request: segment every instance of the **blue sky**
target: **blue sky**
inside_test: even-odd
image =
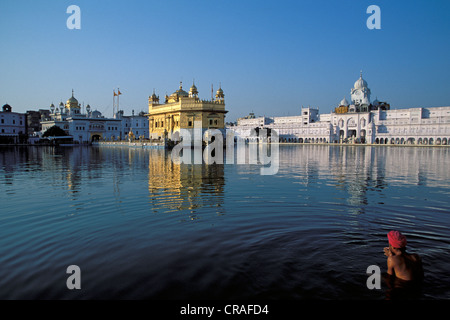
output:
[[[122,90],[121,105],[126,114],[147,109],[147,99],[154,89],[161,98],[177,89],[181,80],[187,92],[194,78],[201,98],[210,99],[212,84],[215,91],[221,83],[225,94],[228,122],[253,111],[256,115],[277,116],[300,114],[301,105],[319,107],[321,113],[330,112],[344,96],[349,100],[349,93],[361,70],[372,91],[372,98],[390,102],[392,108],[439,106],[450,105],[450,40],[450,1],[394,1],[364,0],[268,1],[166,0],[162,1],[48,0],[43,1],[1,0],[0,5],[0,104],[9,103],[17,113],[45,108],[70,98],[72,88],[78,100],[108,115],[112,114],[112,91],[118,87]],[[73,4],[81,8],[81,30],[70,30],[66,27],[67,7]],[[381,8],[381,30],[368,30],[366,8],[373,3]]]

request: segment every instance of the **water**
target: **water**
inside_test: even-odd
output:
[[[239,299],[252,298],[275,299],[347,299],[382,300],[389,291],[383,281],[381,290],[369,290],[366,285],[368,265],[378,265],[384,273],[387,265],[382,247],[387,246],[386,232],[396,228],[407,235],[409,252],[419,253],[424,261],[425,279],[420,299],[450,299],[450,203],[449,148],[282,145],[280,149],[280,169],[275,176],[261,176],[259,165],[179,165],[173,164],[168,151],[105,147],[48,148],[47,147],[0,148],[0,299]],[[74,264],[81,268],[81,290],[68,290],[66,267]]]

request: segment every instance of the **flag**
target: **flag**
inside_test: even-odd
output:
[[[122,94],[118,88],[118,94],[116,95],[121,95]]]
[[[114,96],[117,96],[116,92],[115,94],[115,89],[113,92],[114,92]]]

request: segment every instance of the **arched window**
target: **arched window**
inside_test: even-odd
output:
[[[361,119],[360,123],[361,127],[365,127],[366,125],[366,119],[364,118],[362,119]]]

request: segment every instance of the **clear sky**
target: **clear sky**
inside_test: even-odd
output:
[[[361,70],[372,92],[372,99],[391,102],[391,108],[450,106],[450,1],[312,0],[277,1],[227,0],[166,0],[162,1],[48,0],[31,1],[17,0],[0,0],[0,104],[9,103],[17,113],[45,108],[70,98],[72,88],[78,101],[108,115],[112,115],[113,90],[119,88],[123,94],[120,103],[126,114],[146,110],[148,97],[155,90],[161,99],[176,90],[181,80],[187,92],[194,78],[201,98],[210,99],[212,85],[216,91],[220,83],[224,91],[228,122],[253,111],[256,115],[277,116],[300,114],[301,105],[319,107],[321,113],[330,112],[343,97],[350,99],[350,91]],[[381,30],[369,30],[366,25],[368,5],[377,4],[381,10]],[[69,30],[65,24],[70,15],[65,11],[73,3],[81,8],[81,30]]]

